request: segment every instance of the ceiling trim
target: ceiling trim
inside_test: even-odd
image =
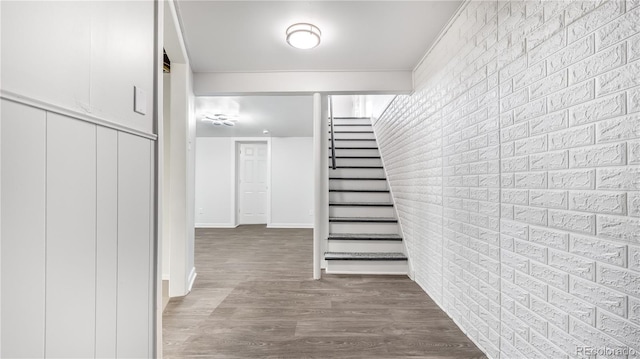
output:
[[[463,0],[463,1],[453,15],[447,22],[431,45],[425,53],[411,71],[415,73],[421,66],[431,53],[444,37],[458,18],[467,7],[472,0]]]
[[[413,70],[404,71],[325,71],[249,72],[232,72],[194,73],[194,93],[198,96],[208,96],[260,94],[309,94],[319,92],[338,94],[410,94],[413,90]]]

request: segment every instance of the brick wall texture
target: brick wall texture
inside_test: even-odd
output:
[[[472,1],[465,3],[437,44],[414,72],[415,94],[398,97],[374,124],[417,282],[491,358],[583,358],[581,346],[597,351],[605,357],[638,358],[640,350],[640,0],[593,1]]]

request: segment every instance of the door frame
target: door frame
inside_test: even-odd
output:
[[[231,218],[233,226],[236,227],[239,225],[238,220],[238,211],[239,195],[238,191],[239,167],[239,162],[240,158],[239,154],[240,144],[247,143],[265,143],[267,147],[267,193],[266,206],[267,226],[271,225],[271,142],[271,138],[245,137],[232,138],[231,144],[232,148],[231,152],[232,156],[232,161],[234,168],[231,172],[231,181],[232,189],[230,194],[231,198]]]

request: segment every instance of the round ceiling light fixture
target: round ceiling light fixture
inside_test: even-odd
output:
[[[321,36],[321,30],[316,26],[309,23],[297,23],[288,27],[286,31],[286,39],[288,44],[295,48],[302,49],[311,49],[316,47],[320,44]]]

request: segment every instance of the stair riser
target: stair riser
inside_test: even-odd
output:
[[[371,120],[368,118],[358,119],[354,119],[334,118],[334,124],[361,124],[366,125],[371,124]]]
[[[355,222],[329,222],[329,233],[336,234],[399,234],[397,223]]]
[[[365,217],[388,218],[392,218],[396,215],[393,207],[384,207],[362,206],[329,206],[329,217]]]
[[[363,125],[351,126],[334,126],[334,131],[348,132],[355,131],[372,131],[372,126],[369,124],[361,124]],[[335,125],[340,125],[336,121]]]
[[[338,168],[334,169],[330,168],[329,171],[329,176],[331,177],[368,178],[381,178],[386,177],[385,173],[383,169],[354,168]]]
[[[345,180],[329,180],[329,189],[346,190],[387,190],[387,182],[383,180]]]
[[[336,152],[336,156],[380,156],[379,150],[376,148],[372,149],[336,149],[335,154]],[[329,147],[329,156],[331,156],[331,150]],[[338,147],[342,144],[337,144]]]
[[[335,142],[335,146],[338,147],[347,147],[366,148],[370,148],[374,147],[377,148],[377,144],[375,140],[356,141],[350,140],[336,140]],[[331,142],[329,140],[329,147],[331,146]]]
[[[402,253],[404,249],[401,241],[392,241],[370,240],[329,240],[328,245],[328,251],[333,252],[357,252],[364,253],[387,252],[397,252]]]
[[[389,193],[363,193],[349,192],[345,193],[341,192],[329,192],[329,201],[332,202],[387,202],[391,201]]]
[[[336,165],[339,166],[382,166],[382,162],[380,158],[339,158],[340,157],[337,153],[336,155],[338,158],[336,158]],[[329,163],[331,163],[331,158],[329,158]]]
[[[343,132],[335,132],[334,135],[335,135],[335,139],[375,139],[374,133],[361,133],[351,132],[347,133]]]
[[[332,260],[327,261],[326,274],[382,274],[405,275],[408,273],[408,266],[407,261],[370,261],[348,260]]]

